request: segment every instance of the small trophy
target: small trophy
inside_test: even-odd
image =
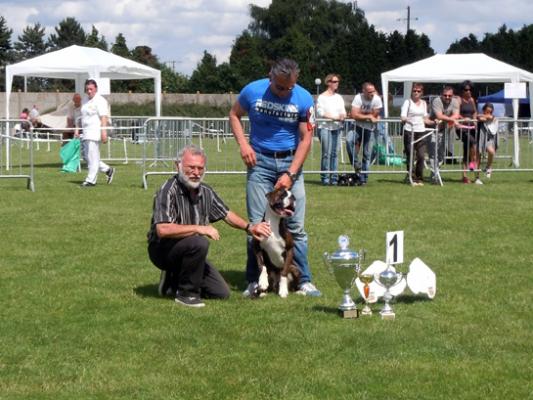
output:
[[[390,288],[394,286],[401,281],[402,277],[403,277],[401,273],[398,273],[389,266],[384,271],[379,274],[376,274],[376,281],[387,290],[383,296],[385,302],[384,306],[380,312],[380,314],[383,320],[395,320],[395,314],[389,302],[392,300],[393,296],[390,291]]]
[[[369,305],[369,301],[370,289],[369,285],[374,279],[374,275],[370,274],[364,274],[364,273],[359,275],[359,279],[364,285],[363,291],[365,304],[361,312],[362,315],[372,315],[372,311]]]
[[[360,315],[357,307],[350,295],[350,290],[354,284],[354,281],[361,269],[361,264],[364,259],[364,250],[357,252],[349,249],[349,238],[345,235],[341,235],[338,239],[339,248],[333,254],[324,253],[323,257],[325,264],[335,277],[337,282],[344,292],[343,299],[338,308],[340,315],[344,318],[356,318]]]

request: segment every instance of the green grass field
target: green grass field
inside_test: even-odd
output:
[[[319,299],[292,295],[286,300],[273,295],[258,301],[244,299],[245,234],[219,223],[222,240],[211,244],[210,256],[233,288],[229,301],[208,301],[204,309],[187,309],[157,295],[159,272],[147,259],[145,234],[148,230],[153,194],[166,177],[151,177],[148,191],[141,190],[141,170],[139,164],[114,164],[118,172],[112,185],[99,184],[96,188],[79,189],[85,174],[60,174],[57,150],[36,152],[35,193],[27,191],[22,180],[0,180],[0,220],[2,231],[0,246],[0,399],[460,399],[533,399],[533,325],[531,301],[533,249],[532,194],[533,182],[531,173],[497,173],[483,186],[460,184],[460,174],[446,176],[445,186],[410,187],[402,183],[403,175],[373,175],[367,188],[321,186],[317,175],[306,176],[308,200],[306,226],[309,237],[309,257],[315,283],[324,293]],[[342,292],[321,261],[323,251],[334,251],[338,234],[349,234],[354,248],[366,247],[368,260],[384,259],[386,231],[405,231],[405,271],[414,256],[422,259],[437,273],[437,295],[433,301],[407,293],[395,300],[396,321],[382,321],[377,314],[382,304],[375,304],[374,316],[344,321],[335,312]],[[244,175],[211,175],[206,178],[233,210],[245,215]]]

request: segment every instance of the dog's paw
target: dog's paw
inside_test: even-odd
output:
[[[267,290],[269,285],[268,278],[267,268],[264,266],[263,265],[262,269],[258,282],[258,286],[261,291],[265,291]]]
[[[279,286],[279,291],[278,293],[281,298],[284,298],[288,297],[289,292],[288,287],[288,279],[289,278],[281,276]]]

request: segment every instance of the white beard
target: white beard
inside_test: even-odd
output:
[[[187,188],[192,189],[197,189],[200,185],[203,179],[204,174],[201,176],[200,181],[196,182],[192,181],[180,170],[178,173],[179,181],[184,184]]]

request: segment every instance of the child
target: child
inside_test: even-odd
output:
[[[492,103],[486,103],[482,109],[483,114],[479,115],[478,119],[480,122],[480,142],[482,146],[482,152],[486,151],[487,153],[486,177],[490,180],[492,173],[492,164],[498,145],[497,141],[498,137],[497,133],[498,131],[498,119],[493,115],[494,107]]]

